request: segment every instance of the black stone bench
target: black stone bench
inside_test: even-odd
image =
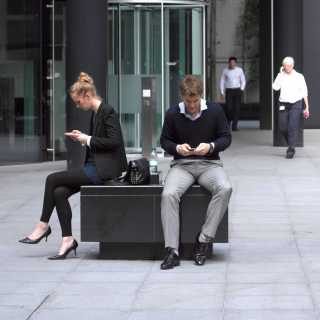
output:
[[[161,220],[161,194],[163,189],[163,185],[156,185],[130,186],[124,185],[122,186],[83,186],[80,193],[81,213],[81,242],[100,242],[100,258],[111,259],[162,259],[164,254],[164,241]],[[210,193],[198,185],[192,185],[181,199],[180,208],[180,253],[183,258],[191,259],[195,238],[205,220],[207,207],[211,197]],[[226,211],[216,234],[215,242],[228,242],[228,212]],[[212,255],[212,250],[210,250],[209,255]]]

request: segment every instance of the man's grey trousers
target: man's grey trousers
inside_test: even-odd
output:
[[[214,238],[219,224],[228,206],[229,200],[232,192],[232,188],[228,177],[224,170],[220,160],[194,160],[183,159],[172,161],[170,169],[166,178],[161,201],[161,213],[162,223],[165,241],[165,247],[170,247],[179,250],[179,234],[180,230],[179,211],[179,205],[181,196],[185,193],[190,186],[196,182],[205,188],[212,194],[212,198],[208,206],[205,223],[203,224],[201,232],[208,237]]]

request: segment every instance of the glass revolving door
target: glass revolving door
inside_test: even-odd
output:
[[[179,101],[179,82],[185,74],[197,74],[205,80],[204,46],[205,30],[205,1],[117,1],[109,1],[110,5],[108,17],[109,25],[108,87],[107,91],[108,102],[118,110],[126,144],[127,152],[141,152],[144,140],[150,141],[151,147],[159,147],[159,138],[165,112],[168,108]]]

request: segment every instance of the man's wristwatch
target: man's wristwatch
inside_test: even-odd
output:
[[[212,154],[214,149],[213,145],[214,144],[210,143],[210,148],[208,152],[208,154]]]

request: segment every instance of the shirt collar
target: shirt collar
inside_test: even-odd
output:
[[[184,102],[180,102],[179,105],[180,113],[182,113],[182,114],[190,116],[190,115],[186,113],[186,108]],[[202,99],[201,98],[200,105],[200,113],[199,111],[200,115],[202,111],[207,109],[207,107],[206,100]]]

